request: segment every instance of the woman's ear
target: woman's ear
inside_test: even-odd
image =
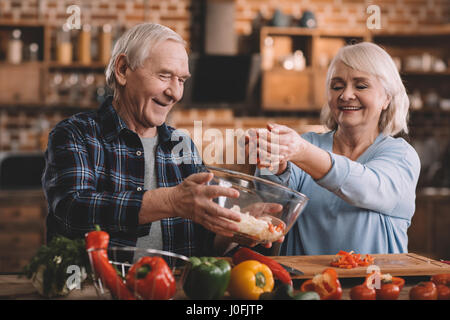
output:
[[[126,75],[126,71],[128,67],[126,56],[125,54],[120,54],[118,58],[116,60],[114,71],[116,80],[119,85],[124,86],[126,85],[127,79]]]
[[[386,110],[390,104],[392,99],[393,98],[389,95],[386,95],[386,98],[385,103],[382,108],[382,110]]]

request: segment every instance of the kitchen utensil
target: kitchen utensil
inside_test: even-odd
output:
[[[304,273],[300,270],[289,266],[284,264],[280,264],[282,267],[292,275],[304,275]]]
[[[210,182],[211,185],[216,185],[233,188],[239,191],[239,198],[218,197],[217,201],[219,205],[227,209],[238,210],[242,213],[239,225],[240,229],[234,236],[234,241],[244,245],[248,245],[261,243],[274,242],[280,239],[288,232],[306,205],[308,199],[305,195],[281,185],[261,178],[252,176],[238,172],[220,168],[206,166],[206,170],[214,174],[214,178]]]

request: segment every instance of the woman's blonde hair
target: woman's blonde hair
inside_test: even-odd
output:
[[[114,97],[118,98],[118,85],[115,76],[115,67],[116,61],[121,54],[125,54],[127,63],[130,69],[134,70],[144,64],[145,60],[149,57],[151,50],[161,43],[167,40],[172,40],[186,46],[186,43],[179,34],[167,27],[156,23],[141,23],[131,28],[120,37],[115,44],[112,52],[111,57],[105,72],[106,78],[106,82],[110,88],[114,90]]]
[[[335,70],[336,63],[340,61],[351,68],[359,71],[368,73],[378,78],[383,86],[388,97],[391,99],[387,109],[382,111],[379,121],[379,129],[383,134],[393,136],[401,132],[408,133],[407,120],[408,122],[409,99],[395,63],[387,52],[376,44],[368,42],[364,42],[356,44],[348,45],[341,48],[331,62],[327,74],[326,81],[327,95],[329,94],[331,79]],[[323,107],[321,113],[321,122],[331,130],[337,129],[338,125],[333,116],[327,101]]]

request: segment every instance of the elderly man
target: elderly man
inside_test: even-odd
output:
[[[239,197],[235,189],[206,185],[213,178],[211,173],[200,172],[201,161],[192,141],[187,137],[172,139],[173,129],[165,124],[167,116],[174,105],[182,98],[184,82],[189,78],[188,59],[183,38],[168,28],[157,24],[145,23],[131,28],[116,43],[106,73],[106,81],[114,90],[114,96],[106,100],[98,110],[78,114],[59,123],[50,134],[46,156],[47,163],[42,180],[48,202],[47,241],[58,234],[72,238],[81,237],[97,225],[111,234],[110,245],[139,247],[159,249],[189,256],[212,254],[214,235],[229,237],[238,229],[234,221],[239,221],[239,215],[230,210],[222,208],[212,200],[218,196]],[[175,161],[171,150],[180,142],[191,144],[189,155],[184,147],[181,156],[192,161]]]

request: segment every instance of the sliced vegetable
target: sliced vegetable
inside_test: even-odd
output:
[[[321,300],[337,300],[341,299],[342,295],[342,288],[335,270],[331,268],[327,268],[320,274],[315,275],[312,279],[305,281],[301,286],[301,292],[313,291],[317,292],[320,296]]]
[[[353,251],[348,252],[340,250],[336,255],[336,257],[330,264],[331,266],[339,268],[344,268],[349,269],[361,266],[367,266],[371,265],[375,261],[373,257],[367,254],[365,255],[364,259],[361,259],[361,254],[354,254]]]
[[[290,275],[279,263],[272,259],[250,249],[245,247],[242,247],[236,251],[232,258],[234,264],[236,265],[244,261],[251,260],[255,260],[260,262],[268,266],[272,272],[273,276],[279,280],[283,283],[288,284],[292,286],[293,283]]]
[[[433,282],[429,281],[425,281],[427,282],[421,282],[412,288],[411,289],[409,295],[411,300],[437,300],[438,298],[438,291],[436,286]]]
[[[158,256],[152,257],[147,256],[139,259],[130,269],[126,277],[126,286],[141,298],[147,300],[166,300],[170,299],[175,295],[176,287],[176,282],[171,270],[164,259]]]
[[[231,277],[228,289],[232,298],[250,300],[258,300],[261,294],[272,291],[274,287],[274,281],[272,272],[268,266],[255,260],[249,260],[242,262],[231,269]]]
[[[89,253],[90,257],[95,273],[111,292],[114,298],[122,300],[133,300],[135,299],[132,293],[130,292],[121,278],[118,274],[117,271],[109,261],[107,253],[107,249],[109,241],[109,235],[107,232],[101,231],[97,225],[96,230],[88,233],[85,235],[86,249]]]
[[[213,257],[190,257],[191,266],[184,282],[183,289],[188,298],[206,300],[213,299],[220,299],[224,294],[229,284],[231,273],[231,267],[229,261],[222,259],[217,259]]]

